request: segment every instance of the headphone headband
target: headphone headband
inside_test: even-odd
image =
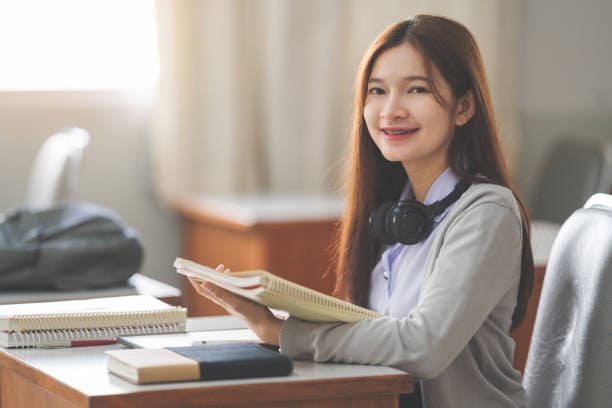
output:
[[[427,206],[431,210],[433,215],[437,216],[443,213],[446,208],[452,204],[469,188],[471,184],[461,181],[455,187],[452,192],[442,199],[435,202]]]

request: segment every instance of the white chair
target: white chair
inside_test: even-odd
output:
[[[547,267],[533,331],[523,382],[528,395],[528,407],[549,408],[609,407],[612,400],[612,388],[610,384],[612,377],[612,196],[607,194],[595,194],[587,202],[584,208],[576,210],[563,224],[554,242]]]
[[[52,135],[44,141],[35,159],[30,178],[29,190],[26,205],[30,210],[43,210],[63,202],[74,200],[78,190],[79,176],[81,164],[82,152],[89,142],[90,136],[86,130],[79,128],[70,128]]]

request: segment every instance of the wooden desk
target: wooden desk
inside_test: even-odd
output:
[[[171,383],[151,385],[133,385],[107,372],[105,350],[122,348],[118,345],[49,350],[33,349],[0,349],[0,407],[5,408],[45,407],[50,408],[103,407],[107,408],[132,407],[162,408],[173,407],[189,408],[213,406],[218,407],[334,407],[398,407],[398,394],[412,392],[413,378],[404,372],[389,367],[334,364],[320,364],[296,361],[293,374],[287,377],[281,377],[224,381]]]
[[[264,269],[303,285],[328,294],[333,290],[335,279],[332,273],[326,274],[333,255],[329,250],[343,206],[341,198],[334,196],[282,196],[246,195],[242,196],[199,196],[187,197],[173,205],[183,220],[182,225],[183,257],[213,267],[221,263],[233,270]],[[196,293],[184,278],[185,303],[191,316],[220,315],[225,311]]]

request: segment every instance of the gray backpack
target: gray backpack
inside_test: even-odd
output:
[[[130,276],[139,270],[143,257],[143,249],[136,231],[123,226],[117,215],[108,209],[91,203],[72,202],[45,210],[35,211],[24,208],[19,208],[0,216],[0,289],[30,290],[43,289],[72,290],[101,288],[124,285]]]

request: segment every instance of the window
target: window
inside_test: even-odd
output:
[[[159,69],[157,43],[157,31],[154,0],[0,0],[0,91],[81,90],[144,89],[153,87],[157,82]]]

